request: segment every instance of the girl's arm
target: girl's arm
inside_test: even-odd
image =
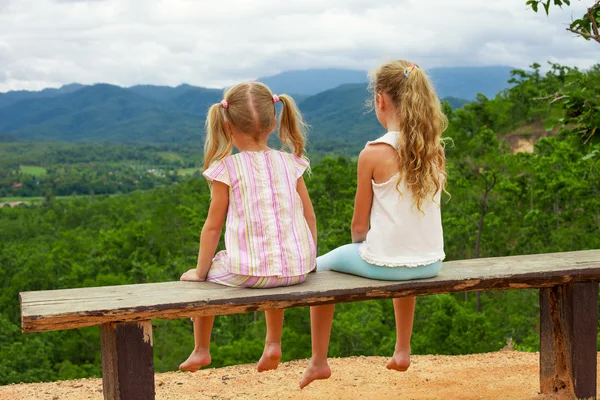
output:
[[[316,217],[314,211],[313,206],[308,193],[303,177],[299,177],[297,185],[297,191],[301,199],[303,207],[304,212],[304,216],[307,222],[309,228],[313,237],[315,245],[316,247],[317,241],[317,232]]]
[[[357,188],[355,200],[354,211],[351,229],[353,243],[361,242],[365,240],[370,224],[370,216],[373,197],[372,181],[373,169],[372,153],[368,147],[359,154],[357,173]]]
[[[227,214],[229,199],[229,186],[219,181],[213,181],[211,193],[212,197],[207,218],[202,230],[200,238],[200,246],[197,267],[188,271],[182,275],[181,280],[192,281],[204,281],[211,266],[219,241],[223,225]]]

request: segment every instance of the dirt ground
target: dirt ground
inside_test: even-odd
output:
[[[171,372],[156,375],[156,385],[157,399],[173,400],[204,399],[218,400],[231,399],[313,399],[326,400],[435,399],[451,400],[456,399],[539,399],[538,366],[539,354],[513,351],[504,351],[495,353],[461,356],[413,356],[411,368],[405,373],[392,372],[385,369],[386,357],[356,357],[330,360],[333,374],[329,380],[315,382],[302,391],[297,387],[307,360],[286,362],[276,370],[259,374],[251,364],[215,369],[208,369],[193,373]],[[101,379],[80,380],[49,383],[0,386],[0,400],[64,400],[103,399]]]

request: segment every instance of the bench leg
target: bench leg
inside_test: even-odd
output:
[[[101,342],[103,386],[104,400],[151,400],[155,398],[152,334],[152,326],[150,320],[137,323],[109,323],[101,325]]]
[[[571,398],[584,399],[596,399],[598,311],[598,282],[570,284],[540,289],[540,390],[542,394],[563,393]]]

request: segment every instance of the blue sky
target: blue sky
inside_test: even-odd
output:
[[[524,0],[188,0],[0,0],[0,91],[23,89],[34,90],[75,82],[87,84],[104,82],[127,86],[142,83],[172,85],[186,83],[210,87],[222,87],[239,81],[296,69],[337,67],[367,70],[390,58],[402,58],[415,61],[426,68],[463,65],[507,65],[524,68],[536,61],[544,65],[548,61],[586,68],[600,61],[600,45],[576,37],[564,29],[570,20],[581,15],[592,0],[572,1],[572,7],[552,10],[550,17],[534,13],[525,6]]]

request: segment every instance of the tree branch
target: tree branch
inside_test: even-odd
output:
[[[571,28],[566,29],[571,32],[581,36],[587,39],[591,39],[596,41],[596,42],[600,43],[600,35],[599,31],[598,24],[595,17],[594,12],[596,8],[600,7],[600,0],[597,0],[591,7],[587,9],[587,13],[591,23],[592,30],[591,34],[583,31],[579,31]]]
[[[592,26],[592,30],[598,41],[600,42],[600,35],[599,35],[597,22],[594,15],[594,10],[596,7],[600,7],[600,0],[597,0],[595,4],[589,8],[588,8],[587,12],[591,22]]]
[[[548,103],[551,104],[552,104],[556,102],[565,98],[565,95],[562,95],[558,92],[544,97],[533,98],[537,101],[542,101],[551,99],[553,100]]]
[[[459,209],[457,209],[458,212],[469,219],[470,221],[476,225],[477,225],[477,220],[470,215],[463,211]]]
[[[588,33],[582,31],[578,31],[570,28],[567,28],[566,30],[581,36],[585,38],[594,40],[600,43],[600,35],[592,35]]]

